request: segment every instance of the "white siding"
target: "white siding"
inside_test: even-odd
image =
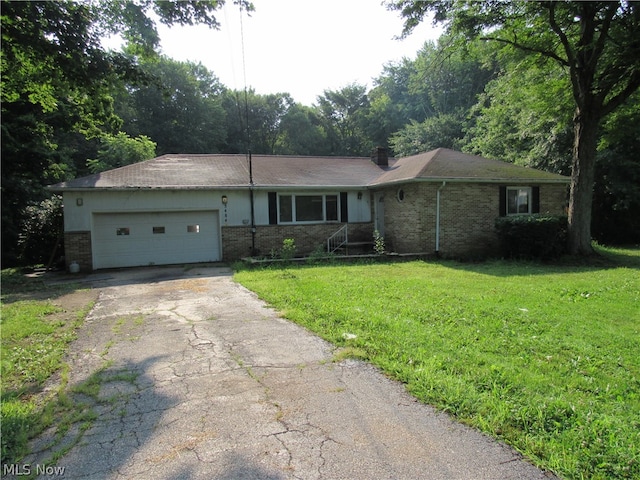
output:
[[[220,230],[217,211],[114,213],[94,213],[92,235],[93,264],[95,269],[185,263],[211,262],[221,260],[220,243]]]

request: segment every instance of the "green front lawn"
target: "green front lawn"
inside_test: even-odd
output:
[[[238,271],[234,278],[295,321],[342,348],[341,352],[367,359],[404,384],[414,396],[443,410],[462,421],[511,444],[538,465],[566,478],[640,478],[640,249],[602,251],[609,258],[594,265],[546,265],[500,261],[470,264],[449,261],[312,266],[295,266]]]
[[[82,322],[91,305],[82,305],[69,312],[59,305],[54,304],[52,300],[75,291],[76,285],[46,286],[41,280],[26,277],[20,270],[6,269],[1,272],[2,294],[0,298],[0,379],[0,412],[2,425],[1,448],[1,459],[3,463],[14,463],[27,453],[27,440],[51,424],[51,410],[55,402],[55,394],[43,395],[43,387],[49,378],[64,367],[64,357],[70,342],[76,338],[76,329]]]

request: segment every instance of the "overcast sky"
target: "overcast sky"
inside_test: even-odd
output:
[[[216,75],[226,87],[241,90],[248,86],[260,94],[290,93],[295,101],[311,106],[325,89],[337,90],[354,82],[372,87],[372,79],[380,75],[385,64],[407,57],[413,59],[426,40],[436,40],[441,33],[428,22],[423,23],[405,40],[393,39],[401,34],[403,22],[398,13],[386,10],[379,0],[253,0],[255,10],[249,18],[245,12],[241,17],[238,7],[228,0],[224,8],[217,13],[221,28],[218,32],[202,26],[168,28],[159,24],[162,53],[176,60],[200,62]]]

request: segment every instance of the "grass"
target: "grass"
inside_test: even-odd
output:
[[[70,311],[65,311],[50,300],[77,291],[77,285],[48,286],[36,278],[26,277],[19,269],[2,270],[2,310],[1,323],[2,360],[1,367],[2,383],[0,387],[2,423],[2,463],[17,463],[28,454],[28,440],[47,430],[50,436],[47,448],[49,457],[43,464],[53,465],[82,439],[97,417],[95,406],[114,404],[125,396],[100,397],[101,388],[111,382],[126,382],[134,385],[139,373],[113,370],[108,359],[82,383],[69,385],[69,367],[63,360],[69,344],[76,336],[76,330],[82,323],[92,304],[83,305],[77,301],[71,302]],[[137,340],[138,329],[145,322],[142,316],[119,318],[113,328],[113,334],[132,341]],[[57,372],[59,379],[48,394],[43,391],[46,382]],[[101,355],[105,357],[113,343],[109,341]]]
[[[600,249],[601,257],[594,263],[549,265],[496,261],[468,264],[450,261],[284,267],[237,271],[235,278],[289,317],[337,345],[341,356],[350,352],[379,366],[385,373],[403,382],[413,395],[464,422],[514,446],[536,464],[565,478],[640,478],[640,249]]]
[[[2,426],[2,461],[13,462],[25,454],[28,439],[51,423],[53,406],[52,399],[39,396],[46,381],[55,373],[63,370],[63,359],[68,345],[75,337],[76,328],[81,324],[90,306],[78,312],[72,312],[71,318],[49,300],[72,291],[76,286],[46,287],[40,280],[26,277],[16,269],[2,270],[1,341],[2,353],[0,367],[2,382],[0,387]]]

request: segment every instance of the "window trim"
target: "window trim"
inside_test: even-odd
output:
[[[527,215],[531,215],[533,212],[533,188],[530,186],[506,186],[506,201],[505,208],[506,216]],[[517,211],[513,213],[509,211],[509,195],[510,191],[517,191],[516,199],[520,196],[520,191],[525,189],[527,196],[527,212],[523,212]],[[519,204],[517,201],[516,206],[516,210],[519,210]]]
[[[342,195],[338,192],[323,192],[295,193],[284,192],[282,193],[277,193],[275,203],[277,215],[277,224],[286,225],[305,225],[323,223],[340,223],[344,213],[343,200]],[[322,197],[322,219],[298,221],[297,217],[297,210],[296,197]],[[291,201],[291,221],[281,221],[281,197],[290,197]],[[337,220],[327,220],[327,197],[334,197],[336,204],[336,210]]]

